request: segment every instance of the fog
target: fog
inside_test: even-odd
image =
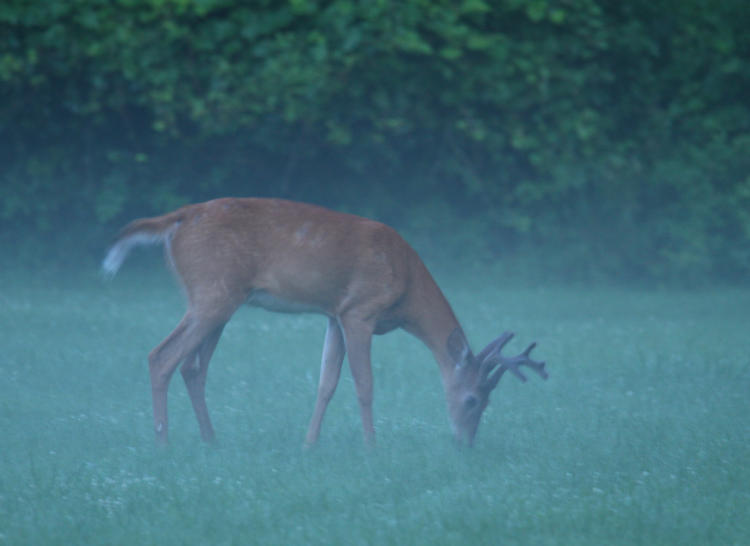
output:
[[[301,1],[254,7],[217,2],[48,3],[0,9],[0,159],[0,372],[0,544],[540,544],[738,544],[750,542],[748,517],[750,374],[747,338],[750,254],[748,11],[747,3],[609,5],[577,0],[569,5],[550,2],[366,3]],[[192,345],[184,369],[168,381],[168,422],[159,406],[164,375],[149,372],[160,353],[182,365],[173,345],[154,351],[174,331],[198,332],[204,323],[179,325],[189,300],[209,323],[208,338],[225,325],[208,370],[205,397],[216,440],[203,442],[189,370],[200,370],[206,337]],[[414,254],[388,228],[347,217],[279,213],[278,203],[229,218],[230,203],[179,217],[165,228],[121,232],[129,222],[221,197],[265,197],[308,203],[382,222],[398,231]],[[314,447],[309,444],[323,353],[333,362],[343,347],[363,358],[369,335],[400,327],[371,339],[373,445],[360,415],[368,397],[346,359]],[[531,358],[546,362],[547,381],[525,367],[526,383],[512,373],[513,362],[481,349],[507,331],[516,333],[502,354],[517,355],[536,342]],[[134,233],[136,244],[115,276],[102,274],[101,263],[117,237]],[[217,304],[242,299],[287,311],[281,314],[242,304],[227,323]],[[470,430],[479,422],[472,447],[456,441],[453,432]],[[482,413],[492,372],[507,368]],[[327,314],[335,319],[326,343]]]

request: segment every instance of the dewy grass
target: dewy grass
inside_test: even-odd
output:
[[[512,350],[536,339],[538,356],[548,361],[550,380],[521,383],[506,375],[483,419],[474,449],[458,449],[452,443],[437,367],[423,346],[408,335],[396,333],[374,339],[376,447],[372,452],[363,446],[355,394],[347,370],[326,417],[318,446],[310,452],[301,447],[313,405],[325,319],[242,309],[229,324],[209,370],[208,402],[217,431],[217,446],[203,445],[179,373],[170,388],[171,447],[160,451],[153,444],[146,354],[179,320],[183,309],[178,287],[162,272],[148,273],[135,269],[106,284],[89,274],[56,283],[5,275],[0,294],[0,431],[0,544],[742,544],[750,542],[750,425],[748,420],[750,381],[747,328],[750,293],[735,291],[681,293],[567,289],[515,290],[459,279],[439,279],[476,347],[508,328],[518,332]]]

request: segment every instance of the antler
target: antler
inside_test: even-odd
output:
[[[518,369],[523,365],[528,367],[537,372],[544,380],[549,377],[545,369],[545,362],[532,360],[529,355],[536,345],[536,342],[531,343],[523,352],[516,356],[506,357],[500,354],[503,348],[515,334],[511,332],[505,332],[492,342],[478,355],[477,359],[480,364],[480,370],[485,388],[490,391],[496,387],[503,374],[509,370],[522,381],[526,383],[527,377]]]

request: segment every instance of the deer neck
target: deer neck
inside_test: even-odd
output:
[[[422,264],[423,274],[418,276],[418,280],[412,287],[412,310],[406,329],[418,338],[429,348],[438,364],[443,382],[445,388],[451,384],[456,363],[448,352],[447,339],[456,328],[462,329],[449,303],[432,277]]]

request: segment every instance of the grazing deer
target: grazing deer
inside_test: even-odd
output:
[[[527,380],[518,368],[524,364],[546,379],[545,364],[529,358],[534,342],[519,355],[507,358],[500,353],[513,334],[505,332],[475,356],[450,306],[417,253],[392,228],[375,221],[306,204],[277,199],[225,198],[187,206],[162,216],[135,220],[122,229],[101,265],[106,273],[115,275],[133,245],[163,243],[170,262],[188,297],[187,311],[177,327],[149,355],[155,431],[158,443],[168,442],[167,391],[172,374],[182,362],[181,370],[204,440],[213,440],[214,432],[205,401],[205,386],[208,364],[226,323],[242,303],[282,312],[315,312],[328,317],[317,396],[305,443],[312,446],[318,438],[324,413],[337,385],[344,357],[347,351],[358,398],[365,440],[373,444],[375,436],[372,414],[373,382],[370,357],[371,337],[401,327],[424,342],[439,365],[455,438],[471,445],[490,394],[508,369],[523,381]]]

